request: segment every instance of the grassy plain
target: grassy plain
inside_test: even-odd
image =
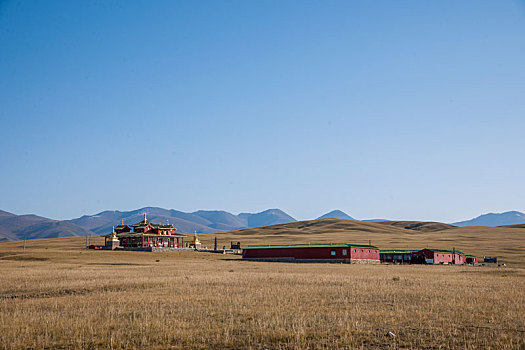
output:
[[[157,253],[133,252],[85,251],[83,237],[28,241],[25,252],[22,242],[0,242],[0,349],[88,348],[261,349],[331,349],[370,348],[391,349],[404,348],[427,349],[525,349],[525,269],[523,265],[523,249],[510,254],[508,267],[363,265],[271,263],[242,261],[236,256],[197,252]],[[407,232],[405,237],[398,238],[399,231],[374,232],[362,239],[380,245],[384,242],[403,248],[407,238],[410,246],[450,244],[467,251],[485,251],[500,240],[500,233],[480,233],[477,242],[471,242],[472,249],[466,249],[462,244],[471,238],[468,230],[459,231],[454,242],[446,230],[432,237],[426,232]],[[312,241],[357,242],[360,232],[313,232],[306,236],[289,229],[284,237],[271,231],[256,234],[238,231],[218,235],[220,245],[231,240],[257,244],[262,242],[279,243],[308,239]],[[505,238],[519,244],[520,235],[511,238],[506,230]],[[214,236],[201,235],[206,244],[211,245]],[[314,225],[297,230],[315,230]],[[385,335],[391,331],[395,337]]]

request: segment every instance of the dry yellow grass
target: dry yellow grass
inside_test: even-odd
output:
[[[363,265],[271,263],[242,261],[236,256],[197,252],[161,253],[90,251],[83,250],[84,238],[28,241],[26,252],[22,242],[0,242],[0,349],[88,348],[263,349],[314,349],[389,348],[516,349],[525,349],[525,270],[522,265],[523,250],[518,250],[508,258],[515,262],[506,267]],[[370,233],[346,230],[342,237],[340,232],[310,232],[309,239],[316,242],[333,240],[359,243],[371,239],[377,246],[382,242],[403,246],[405,239],[411,245],[418,246],[433,238],[432,246],[450,244],[467,251],[476,250],[463,248],[472,233],[467,230],[439,234],[410,232],[399,238],[398,228],[390,227],[381,232],[371,228]],[[304,232],[278,233],[260,232],[253,234],[234,232],[218,235],[221,245],[231,240],[257,244],[270,239],[272,243],[293,242],[305,237]],[[481,250],[499,240],[499,233],[477,232],[479,241],[471,244]],[[214,236],[200,235],[211,246]],[[397,336],[384,336],[389,331]],[[92,243],[102,243],[100,237]]]

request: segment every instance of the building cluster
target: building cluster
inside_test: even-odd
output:
[[[419,250],[380,250],[380,262],[406,264],[473,264],[477,263],[477,257],[467,254],[465,254],[460,251],[453,249],[454,250],[434,249],[427,248]]]
[[[123,220],[119,226],[114,227],[111,233],[105,236],[105,245],[100,248],[112,250],[117,249],[140,250],[150,250],[154,247],[156,250],[165,249],[180,249],[184,248],[201,249],[201,243],[196,233],[193,236],[192,240],[185,242],[187,236],[176,232],[176,228],[168,222],[165,224],[156,224],[147,220],[145,212],[143,220],[135,224],[125,225]]]
[[[105,236],[105,247],[108,249],[115,249],[119,247],[128,248],[142,248],[153,247],[176,248],[183,248],[185,235],[176,232],[176,228],[168,222],[165,225],[161,224],[154,224],[147,220],[145,213],[143,220],[135,224],[129,225],[122,223],[114,228],[111,234]]]
[[[365,263],[369,264],[382,263],[417,264],[477,264],[477,257],[455,250],[431,249],[427,248],[419,250],[380,250],[377,246],[346,243],[331,244],[302,244],[280,245],[267,245],[249,246],[242,248],[242,256],[244,260],[267,261],[309,262]],[[176,228],[168,222],[164,225],[151,223],[144,214],[143,220],[135,224],[129,225],[122,223],[114,228],[110,234],[105,236],[105,249],[151,250],[180,249],[184,248],[201,249],[201,244],[195,232],[192,241],[184,242],[186,236],[176,232]],[[241,251],[240,241],[234,245],[232,241],[231,251]],[[215,247],[214,251],[218,251],[217,239],[215,237]]]
[[[416,264],[476,264],[478,259],[474,256],[465,254],[457,250],[429,249],[427,248],[419,250],[380,250],[377,246],[353,244],[348,243],[346,244],[307,244],[285,245],[272,245],[250,246],[243,248],[243,259],[259,261],[313,262],[365,263],[370,264],[383,263]]]

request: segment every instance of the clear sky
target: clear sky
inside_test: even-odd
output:
[[[151,205],[181,210],[220,209],[235,213],[280,208],[298,219],[312,219],[332,209],[340,209],[357,218],[419,219],[452,222],[492,211],[525,210],[525,1],[407,1],[19,1],[1,0],[0,5],[0,209],[62,219],[116,209],[129,210]]]

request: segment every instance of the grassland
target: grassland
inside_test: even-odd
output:
[[[525,269],[522,262],[523,249],[510,254],[508,267],[361,265],[267,263],[242,261],[236,256],[197,252],[162,253],[85,251],[82,237],[29,241],[24,252],[22,242],[0,242],[0,349],[88,348],[261,349],[330,349],[369,348],[392,349],[402,348],[431,349],[525,349]],[[503,237],[510,242],[522,243],[520,236],[509,237],[509,233],[482,231],[470,250],[465,248],[471,231],[459,230],[454,241],[451,233],[409,232],[399,239],[400,228],[385,226],[385,231],[375,231],[374,224],[366,235],[346,228],[344,232],[317,230],[314,225],[284,231],[232,232],[218,236],[220,245],[239,240],[245,244],[278,243],[309,239],[313,242],[371,240],[378,245],[385,243],[405,247],[404,239],[409,239],[409,246],[452,244],[466,251],[486,251]],[[201,236],[210,246],[214,236]],[[340,225],[328,220],[326,225]],[[396,336],[385,336],[390,331]]]

